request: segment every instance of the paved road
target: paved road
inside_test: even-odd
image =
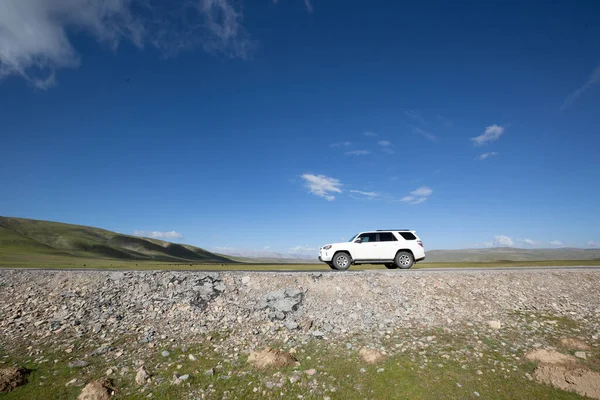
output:
[[[258,272],[265,273],[272,272],[295,273],[366,273],[375,273],[388,272],[410,274],[428,273],[432,272],[439,273],[465,273],[480,272],[484,273],[503,272],[507,271],[514,272],[545,272],[568,271],[600,271],[600,265],[594,266],[585,265],[587,266],[552,266],[508,267],[488,267],[466,268],[455,267],[453,268],[419,268],[407,270],[389,270],[385,268],[365,270],[356,270],[351,268],[347,271],[325,270],[290,269],[268,270],[251,270],[229,269],[199,270],[187,269],[165,270],[156,270],[157,271],[190,272],[225,272],[254,273]],[[106,268],[102,269],[82,268],[0,268],[0,271],[5,270],[11,270],[15,271],[22,270],[53,271],[94,272],[101,272],[118,271],[125,272],[131,270],[123,270]],[[155,270],[141,270],[137,270],[151,272]]]

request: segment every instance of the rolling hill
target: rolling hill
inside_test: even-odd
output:
[[[13,260],[17,261],[33,257],[39,258],[50,257],[79,257],[89,259],[109,259],[135,261],[149,261],[183,263],[235,263],[236,261],[221,255],[218,255],[197,247],[154,239],[125,235],[98,228],[54,222],[10,217],[0,217],[0,256],[6,260]]]
[[[600,249],[563,248],[551,249],[524,249],[508,247],[503,247],[499,248],[474,249],[452,250],[432,250],[426,252],[426,262],[480,262],[503,261],[546,261],[569,260],[600,260]]]

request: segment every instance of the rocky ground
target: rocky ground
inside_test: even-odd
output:
[[[362,398],[379,398],[375,388],[362,389],[332,381],[336,371],[323,375],[328,360],[312,363],[313,356],[327,352],[353,360],[358,374],[375,364],[374,373],[386,377],[386,361],[425,371],[438,365],[471,371],[479,381],[487,374],[553,383],[546,375],[522,372],[529,352],[541,349],[558,349],[571,358],[569,362],[547,363],[532,358],[541,367],[575,365],[561,372],[561,388],[594,397],[593,370],[597,370],[600,320],[600,271],[514,271],[445,273],[418,271],[369,271],[340,273],[198,272],[87,272],[4,270],[0,272],[0,349],[5,365],[22,361],[33,365],[64,361],[71,386],[81,386],[93,378],[110,377],[121,381],[122,388],[95,380],[94,384],[120,396],[153,396],[153,387],[165,384],[189,388],[180,396],[192,398],[243,398],[279,392],[310,398],[336,398],[344,390],[352,390]],[[282,372],[259,373],[254,379],[246,366],[264,370],[251,360],[261,359],[266,346],[277,347],[272,358],[280,360],[273,368],[290,368]],[[228,380],[233,376],[247,384],[249,392],[241,397],[214,379]],[[575,369],[584,371],[587,392],[568,384]],[[53,360],[45,353],[51,350],[62,356]],[[157,370],[170,372],[167,380]],[[469,395],[479,397],[482,393],[475,391]]]

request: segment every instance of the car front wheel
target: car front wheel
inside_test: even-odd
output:
[[[414,263],[414,259],[411,253],[406,251],[401,251],[396,255],[395,262],[395,263],[399,268],[404,269],[408,269],[412,267]]]
[[[349,254],[344,252],[340,252],[335,255],[332,261],[333,261],[333,267],[338,270],[346,270],[350,267],[351,263],[351,259]]]

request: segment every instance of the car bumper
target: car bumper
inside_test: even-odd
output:
[[[420,257],[422,258],[415,259],[415,262],[420,262],[424,260],[425,260],[425,256]]]
[[[320,250],[319,255],[318,257],[319,261],[327,263],[332,261],[333,253],[332,251]]]

